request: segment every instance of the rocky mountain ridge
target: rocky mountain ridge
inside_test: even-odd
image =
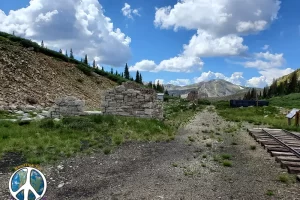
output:
[[[212,80],[204,82],[200,82],[195,84],[184,86],[177,86],[170,84],[168,84],[164,86],[168,91],[170,95],[179,96],[179,95],[184,98],[187,97],[188,93],[192,91],[197,91],[201,98],[218,97],[220,97],[232,95],[238,93],[242,93],[247,92],[249,88],[240,86],[229,82],[222,79],[215,79],[217,80]]]

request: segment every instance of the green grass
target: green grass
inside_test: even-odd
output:
[[[289,184],[290,183],[295,183],[296,181],[296,177],[294,175],[288,174],[280,174],[278,178],[279,181],[283,183]]]
[[[275,193],[271,190],[267,190],[266,195],[271,196],[275,195],[273,194]]]
[[[300,127],[297,127],[293,125],[292,126],[288,126],[287,124],[287,120],[285,116],[286,115],[280,114],[280,113],[278,108],[273,106],[261,107],[254,107],[234,108],[230,108],[229,106],[229,102],[215,102],[216,109],[219,115],[220,115],[228,121],[235,121],[237,120],[242,121],[246,121],[250,123],[259,124],[263,124],[270,127],[284,129],[294,131],[300,131]],[[238,127],[229,127],[225,129],[225,132],[229,133],[238,130]]]
[[[229,154],[223,154],[221,155],[222,159],[225,159],[230,160],[232,156]]]
[[[228,167],[232,167],[232,162],[228,160],[224,160],[223,162],[223,166]]]
[[[50,119],[46,119],[21,125],[12,122],[4,121],[0,121],[0,156],[8,152],[21,152],[25,157],[28,163],[36,164],[37,163],[45,163],[69,157],[77,153],[91,153],[100,149],[106,154],[110,153],[115,147],[126,141],[167,141],[173,138],[175,133],[175,129],[161,121],[153,119],[140,119],[128,117],[104,115],[105,116],[95,116],[77,117],[65,118],[59,122],[55,122]]]
[[[300,93],[292,93],[292,94],[281,96],[275,97],[268,99],[270,105],[275,106],[289,108],[300,108]]]

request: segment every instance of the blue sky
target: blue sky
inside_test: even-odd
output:
[[[87,53],[91,62],[94,57],[99,66],[104,66],[109,72],[111,67],[122,72],[127,61],[129,67],[134,78],[136,70],[141,71],[144,81],[152,81],[159,80],[165,84],[169,83],[183,85],[220,78],[236,84],[257,87],[261,87],[271,83],[273,79],[289,73],[299,67],[300,37],[300,15],[298,11],[300,1],[258,0],[233,0],[229,1],[217,0],[153,0],[149,1],[133,0],[78,0],[60,1],[38,0],[12,0],[8,1],[0,1],[0,31],[13,32],[19,35],[39,42],[43,39],[48,48],[68,50],[72,48],[78,60]]]

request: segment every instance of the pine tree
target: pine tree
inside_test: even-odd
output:
[[[122,71],[121,77],[124,77],[124,73]]]
[[[68,57],[68,53],[66,49],[66,51],[65,56]]]
[[[140,72],[140,75],[139,80],[142,85],[143,83],[142,76]]]
[[[81,57],[81,62],[82,64],[83,60]]]
[[[61,53],[62,55],[62,50],[60,48],[59,53]]]
[[[72,48],[70,50],[70,58],[73,59],[74,59]]]
[[[93,64],[93,68],[96,68],[96,64],[94,59]]]
[[[165,90],[165,95],[169,95],[169,94],[168,90]]]
[[[102,65],[102,71],[104,71],[104,67]]]
[[[134,81],[133,77],[131,77],[130,80],[133,81]]]
[[[267,96],[267,89],[268,88],[264,87],[263,92],[263,98],[266,98]]]
[[[113,74],[113,68],[111,68],[111,72],[109,73]]]
[[[115,75],[118,75],[118,71],[116,69]]]
[[[152,82],[151,80],[148,84],[148,87],[150,88],[154,87],[152,86]]]
[[[88,60],[87,53],[85,56],[84,62],[87,66],[88,64]]]
[[[135,82],[140,83],[139,76],[140,78],[139,73],[139,71],[137,69]]]
[[[126,62],[124,73],[124,77],[127,79],[130,79],[130,76],[128,66]]]
[[[289,93],[293,93],[297,91],[297,84],[298,82],[297,71],[294,71],[291,76],[289,85],[288,86],[288,91]]]
[[[42,39],[41,46],[43,49],[44,47],[44,43]]]

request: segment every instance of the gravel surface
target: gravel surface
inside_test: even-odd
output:
[[[280,168],[278,163],[260,146],[247,133],[246,128],[251,128],[255,126],[244,122],[236,132],[224,133],[231,127],[237,127],[237,123],[226,122],[209,108],[198,114],[189,124],[179,130],[177,137],[172,142],[152,143],[129,142],[122,145],[110,155],[98,153],[83,157],[79,156],[65,160],[54,166],[43,166],[42,172],[46,175],[48,185],[46,198],[53,200],[71,199],[78,200],[84,199],[88,200],[105,199],[103,200],[132,199],[158,200],[163,199],[174,200],[225,199],[247,200],[270,199],[285,199],[289,200],[300,199],[300,183],[294,183],[286,184],[278,181],[279,175],[287,171]],[[8,192],[8,181],[11,173],[1,173],[0,178],[0,199],[9,199]],[[223,161],[216,161],[216,157],[219,157],[223,154],[229,154],[232,167],[223,167]],[[251,150],[249,145],[256,145],[256,150]],[[269,190],[274,195],[268,196]]]

